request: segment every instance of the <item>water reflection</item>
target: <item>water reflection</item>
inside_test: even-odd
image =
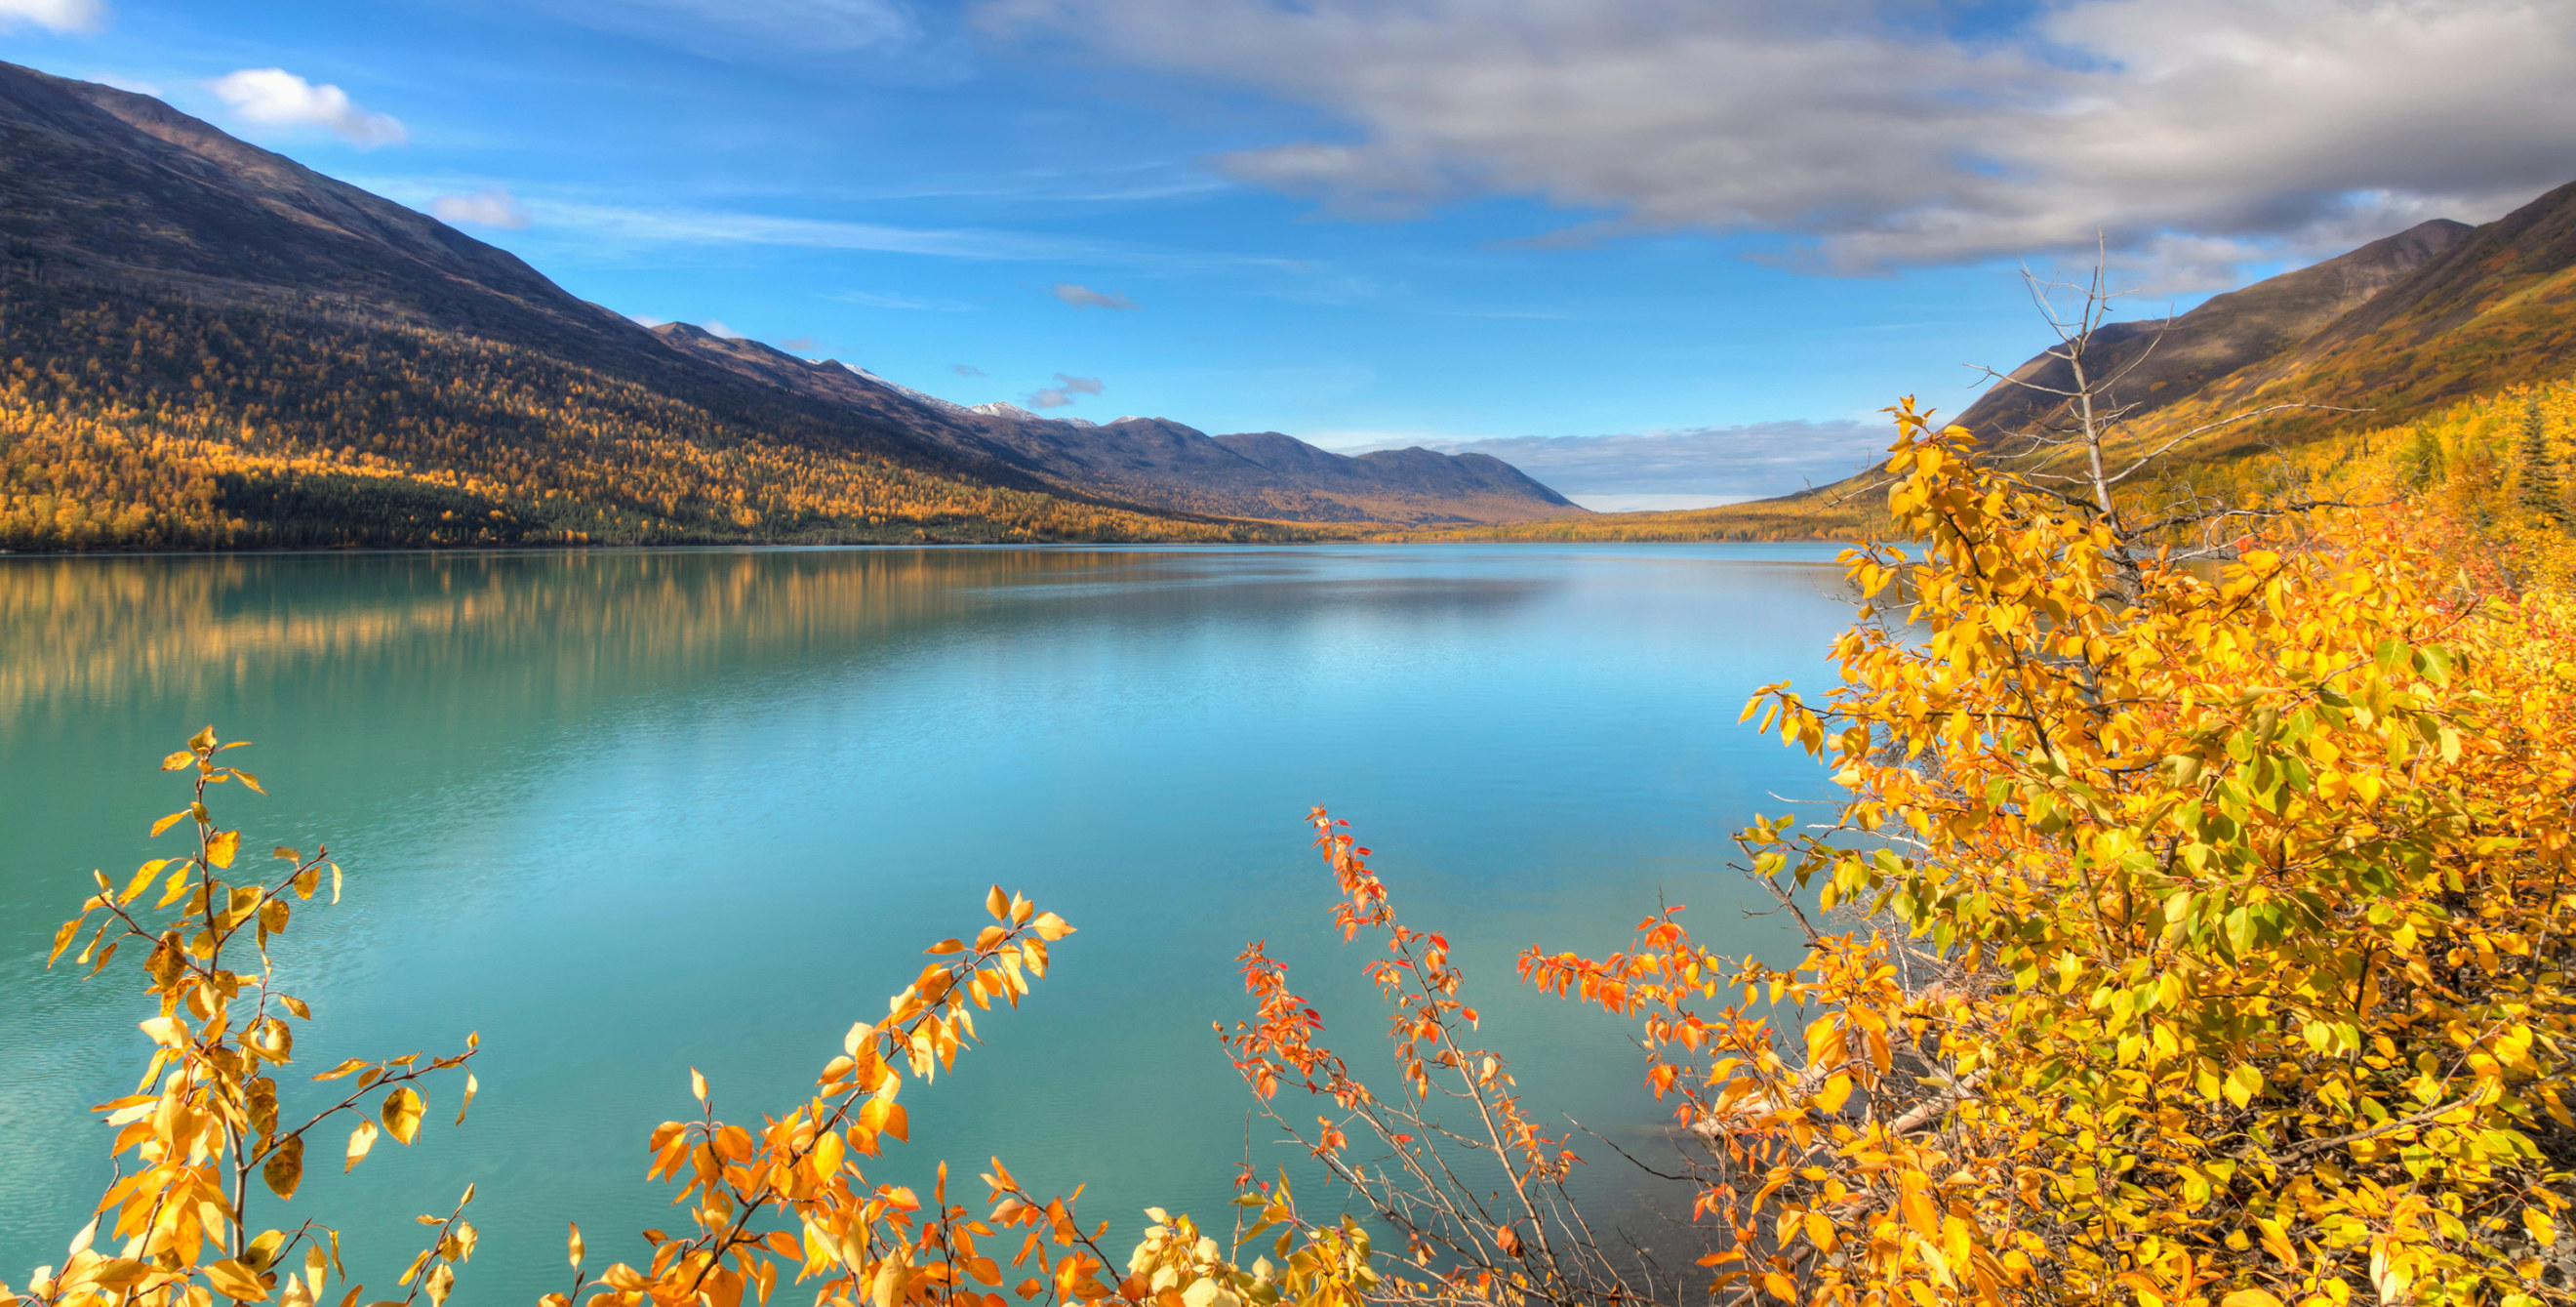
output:
[[[152,762],[198,724],[261,742],[246,758],[278,798],[230,796],[255,841],[333,844],[352,871],[349,903],[299,923],[282,954],[291,988],[318,1010],[304,1059],[448,1046],[473,1027],[486,1045],[474,1122],[306,1186],[379,1262],[409,1234],[404,1220],[476,1180],[487,1235],[466,1287],[501,1301],[551,1289],[561,1219],[580,1219],[600,1249],[669,1213],[635,1178],[649,1126],[684,1109],[687,1066],[715,1067],[728,1110],[745,1116],[797,1094],[844,1029],[910,976],[921,943],[966,926],[988,882],[1022,888],[1082,926],[1037,997],[913,1106],[916,1145],[893,1168],[1002,1153],[1032,1185],[1092,1184],[1093,1217],[1127,1223],[1145,1202],[1217,1212],[1246,1122],[1206,1022],[1239,1014],[1231,956],[1247,938],[1270,937],[1359,1066],[1376,1022],[1352,955],[1320,929],[1326,886],[1296,823],[1318,801],[1360,820],[1415,920],[1445,926],[1486,998],[1487,1026],[1550,1107],[1640,1140],[1658,1127],[1615,1029],[1512,991],[1509,956],[1527,943],[1606,950],[1659,894],[1694,903],[1702,929],[1771,948],[1768,927],[1737,924],[1723,836],[1775,793],[1814,789],[1816,775],[1733,721],[1753,685],[1814,676],[1842,609],[1823,547],[757,551],[0,560],[0,1192],[40,1197],[0,1209],[0,1265],[54,1261],[104,1171],[82,1108],[129,1085],[138,1041],[131,989],[42,972],[42,950],[94,865],[119,872],[152,853],[143,826],[171,804]]]

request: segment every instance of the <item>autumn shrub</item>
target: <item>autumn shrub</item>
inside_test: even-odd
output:
[[[1861,929],[1817,931],[1805,962],[1784,972],[1702,951],[1669,913],[1645,922],[1634,950],[1601,961],[1533,953],[1525,965],[1537,982],[1641,1020],[1655,1087],[1712,1141],[1701,1204],[1722,1237],[1710,1260],[1722,1292],[1800,1302],[2135,1302],[2139,1304],[2566,1301],[2569,1129],[2569,838],[2576,630],[2562,601],[2466,588],[2428,555],[2409,510],[2340,515],[2257,537],[2215,576],[2138,554],[2110,523],[1980,465],[1966,432],[1933,430],[1905,405],[1889,502],[1903,535],[1846,554],[1848,573],[1873,603],[1835,647],[1841,682],[1817,703],[1774,685],[1746,708],[1791,743],[1829,760],[1848,796],[1827,823],[1763,818],[1740,837],[1756,871],[1869,918]],[[1777,1015],[1784,999],[1813,1012],[1803,1024]]]

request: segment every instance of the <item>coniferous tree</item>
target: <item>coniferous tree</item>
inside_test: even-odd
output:
[[[2541,522],[2563,531],[2569,527],[2570,520],[2560,476],[2547,440],[2543,418],[2538,400],[2535,396],[2525,407],[2523,434],[2519,456],[2521,479],[2518,500],[2523,509]]]
[[[2417,428],[2404,455],[2405,474],[2410,489],[2422,490],[2441,483],[2446,475],[2445,459],[2440,439],[2428,430]]]

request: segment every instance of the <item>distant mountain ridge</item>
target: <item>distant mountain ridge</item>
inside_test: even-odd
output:
[[[498,342],[641,388],[704,414],[732,440],[775,441],[837,457],[879,458],[931,476],[1151,513],[1296,522],[1476,522],[1583,513],[1579,507],[1497,460],[1335,455],[1269,432],[1255,439],[1261,459],[1181,424],[1141,418],[1102,425],[952,404],[860,371],[677,325],[650,330],[562,290],[521,260],[428,217],[243,142],[149,97],[0,63],[0,234],[10,245],[9,268],[37,285],[77,283],[219,311],[238,305],[277,315],[311,315],[326,336],[344,319]],[[79,361],[82,337],[18,332],[26,357]],[[403,463],[398,474],[453,478],[456,469]],[[333,447],[363,447],[373,432],[351,429]],[[707,506],[705,521],[741,516]],[[370,421],[416,421],[380,412]]]
[[[895,424],[960,456],[987,459],[1046,481],[1089,489],[1125,500],[1220,516],[1312,522],[1385,522],[1404,525],[1517,520],[1584,513],[1557,492],[1487,454],[1451,455],[1417,448],[1343,456],[1275,432],[1213,436],[1169,419],[1127,416],[1108,423],[1046,418],[1005,403],[965,407],[918,392],[839,361],[804,359],[754,340],[718,336],[690,324],[674,323],[652,329],[666,344],[729,370],[801,394],[823,398]]]

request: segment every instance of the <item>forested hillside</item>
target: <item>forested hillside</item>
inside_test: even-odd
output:
[[[728,392],[713,406],[515,345],[415,327],[242,303],[218,307],[93,285],[39,283],[22,274],[0,284],[0,548],[31,549],[804,541],[1259,539],[1292,535],[1293,528],[1168,518],[944,475],[885,458],[794,400]]]

